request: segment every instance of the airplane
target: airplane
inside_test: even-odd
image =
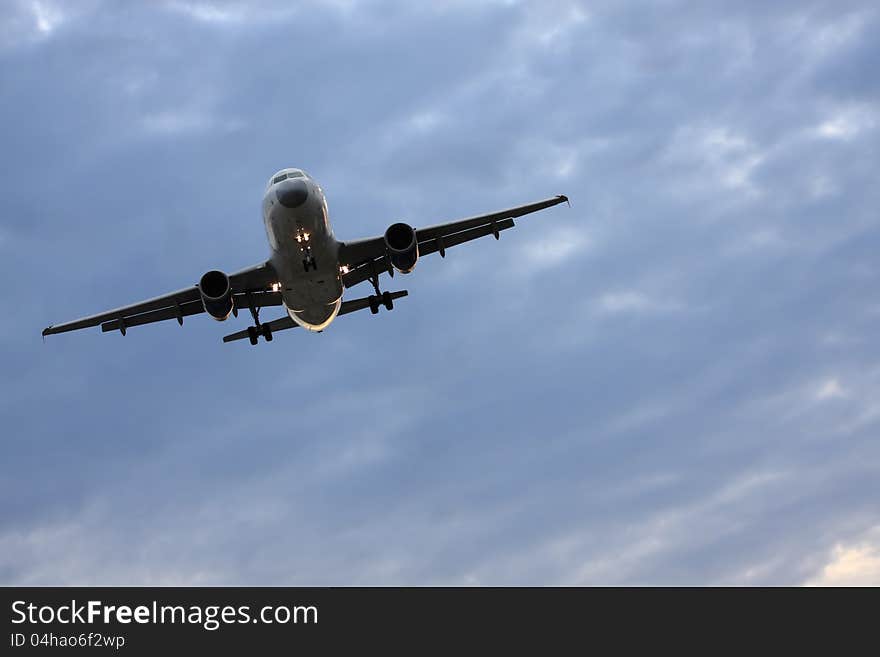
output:
[[[567,202],[568,198],[562,195],[504,210],[420,228],[401,222],[391,224],[383,235],[350,241],[336,241],[330,224],[326,198],[320,185],[301,168],[285,168],[274,174],[269,181],[262,199],[262,213],[271,254],[268,261],[230,274],[217,269],[206,272],[195,285],[141,302],[45,328],[43,336],[101,325],[102,332],[119,331],[124,337],[129,328],[159,321],[176,319],[182,327],[185,317],[204,313],[221,322],[245,309],[250,311],[254,324],[246,329],[224,336],[223,343],[246,339],[256,346],[261,336],[268,343],[277,331],[300,327],[312,332],[322,332],[339,316],[367,308],[376,315],[382,305],[390,312],[395,301],[408,295],[407,290],[381,291],[379,274],[412,273],[420,257],[435,253],[445,258],[447,249],[484,236],[493,235],[497,241],[501,232],[513,227],[515,218]],[[344,290],[369,280],[375,293],[365,297],[343,301]],[[260,309],[282,305],[286,311],[285,316],[264,323],[260,321]]]

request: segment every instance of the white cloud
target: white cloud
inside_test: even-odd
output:
[[[211,131],[226,133],[237,131],[244,127],[244,123],[237,119],[229,119],[213,116],[206,111],[192,110],[167,110],[145,115],[141,120],[141,125],[146,132],[156,135],[175,135],[205,133]]]
[[[257,6],[225,2],[221,3],[204,1],[200,2],[190,2],[177,1],[167,4],[168,8],[199,22],[221,24],[243,23],[251,17],[258,16],[265,14],[265,9]]]
[[[869,16],[869,12],[853,12],[844,15],[835,20],[824,20],[820,25],[811,25],[805,33],[812,50],[819,57],[825,57],[853,42],[859,35],[867,24]]]
[[[676,302],[655,298],[636,290],[623,290],[625,291],[603,293],[598,299],[595,304],[598,311],[604,314],[629,314],[667,312],[680,309],[681,305]]]
[[[761,196],[761,191],[752,178],[753,173],[767,159],[767,153],[756,145],[750,138],[726,126],[689,125],[677,131],[667,149],[665,159],[671,164],[684,167],[686,176],[690,178],[701,188],[705,187],[707,177],[726,189],[755,198]]]
[[[583,255],[593,246],[589,237],[584,231],[577,231],[569,227],[561,227],[544,234],[543,237],[527,241],[521,249],[522,257],[528,262],[528,269],[532,272],[539,269],[556,267],[568,260],[579,255]]]
[[[97,3],[93,0],[82,0],[76,3],[53,0],[20,0],[15,3],[10,2],[4,3],[3,10],[0,14],[0,47],[14,47],[19,45],[44,42],[53,37],[61,28],[94,11]]]
[[[587,11],[578,3],[553,2],[529,4],[528,18],[523,24],[519,34],[519,40],[525,42],[526,46],[533,44],[543,48],[557,49],[566,47],[571,40],[573,35],[590,17]]]
[[[807,581],[806,584],[812,586],[880,586],[880,528],[874,528],[864,541],[849,544],[839,543],[834,546],[828,562],[817,575]]]
[[[874,129],[878,125],[877,111],[871,107],[861,106],[839,108],[815,128],[815,133],[818,137],[829,140],[850,141],[866,132]]]
[[[826,400],[838,398],[843,398],[847,396],[847,394],[841,385],[837,378],[832,378],[825,381],[821,386],[816,393],[816,400]]]
[[[64,15],[58,6],[35,0],[31,5],[35,20],[37,30],[43,34],[47,35],[54,31],[64,20]]]
[[[733,517],[731,510],[782,490],[790,479],[789,473],[769,470],[742,473],[724,482],[703,499],[694,499],[689,503],[658,509],[615,537],[616,545],[609,545],[599,554],[591,554],[582,559],[582,565],[574,569],[563,582],[567,584],[610,584],[628,581],[649,562],[660,559],[693,542],[696,533],[711,541],[741,531],[742,527]],[[584,552],[591,542],[585,534],[579,540],[572,540],[571,561],[577,560],[577,552]],[[658,479],[658,486],[672,485],[675,481],[665,476]],[[657,573],[657,582],[663,582],[663,573]],[[650,486],[644,493],[650,495],[652,491]]]
[[[725,128],[709,130],[704,137],[702,144],[704,157],[716,168],[719,178],[725,186],[736,189],[742,188],[751,189],[752,185],[750,177],[754,169],[764,161],[764,155],[758,151],[752,143],[744,137],[733,133]]]
[[[446,119],[445,115],[437,111],[432,110],[428,110],[413,114],[405,120],[405,125],[409,130],[417,133],[426,134],[430,133],[437,129]]]

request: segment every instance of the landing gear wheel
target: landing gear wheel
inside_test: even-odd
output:
[[[382,302],[388,311],[391,311],[393,308],[393,299],[390,293],[386,291],[382,295]]]
[[[317,265],[314,257],[308,257],[303,260],[304,271],[307,272],[311,269],[317,271]]]
[[[379,303],[380,301],[378,296],[370,295],[368,300],[369,302],[369,307],[372,314],[377,314],[379,310]]]
[[[273,334],[269,324],[265,324],[261,326],[260,331],[266,342],[271,342],[273,339]]]
[[[249,340],[251,345],[258,345],[258,339],[259,335],[255,326],[250,326],[247,330]]]

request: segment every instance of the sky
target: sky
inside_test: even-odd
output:
[[[880,9],[875,2],[397,2],[140,2],[16,0],[0,7],[0,273],[6,282],[0,328],[0,585],[880,585],[880,260],[880,76]],[[385,288],[410,290],[391,313],[346,315],[321,334],[281,332],[271,344],[221,343],[221,336],[248,325],[244,315],[220,325],[205,316],[107,334],[95,329],[41,338],[41,328],[192,285],[208,269],[234,271],[269,257],[259,206],[269,175],[286,166],[302,167],[321,183],[339,239],[375,236],[396,220],[422,226],[567,193],[572,202],[519,220],[512,231],[420,260],[414,273],[388,281]]]

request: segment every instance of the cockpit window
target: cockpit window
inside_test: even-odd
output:
[[[271,183],[276,184],[282,181],[287,178],[287,174],[285,173],[286,174],[281,174],[275,177]]]
[[[287,177],[290,178],[304,177],[304,176],[303,172],[299,171],[294,171],[287,174]]]

